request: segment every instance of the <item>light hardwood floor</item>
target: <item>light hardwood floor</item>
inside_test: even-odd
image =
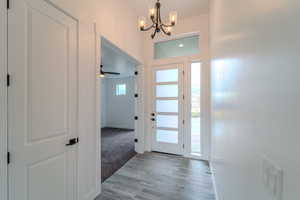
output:
[[[95,200],[215,200],[215,196],[213,190],[212,180],[209,171],[208,163],[203,161],[193,160],[176,156],[154,153],[145,153],[134,157],[129,162],[103,183],[102,188],[102,194]]]

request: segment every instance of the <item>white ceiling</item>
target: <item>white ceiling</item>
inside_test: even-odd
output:
[[[164,16],[168,16],[169,12],[172,11],[177,11],[178,13],[179,20],[185,18],[191,17],[193,16],[197,16],[201,14],[207,14],[209,9],[209,0],[160,0],[162,7],[161,9]],[[136,11],[139,17],[140,16],[147,16],[148,14],[148,10],[153,7],[157,1],[158,0],[128,0],[131,2],[132,6]]]
[[[108,40],[102,38],[101,43],[101,61],[103,65],[103,71],[108,72],[117,72],[122,74],[120,75],[108,75],[108,74],[104,77],[109,78],[121,78],[126,77],[133,76],[135,71],[138,64],[138,62],[108,41]]]

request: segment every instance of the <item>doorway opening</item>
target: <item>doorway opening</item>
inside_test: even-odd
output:
[[[101,103],[101,181],[103,182],[119,169],[129,160],[136,155],[135,148],[135,106],[136,102],[135,94],[136,82],[135,73],[138,63],[131,57],[115,46],[107,40],[102,37],[101,42]]]

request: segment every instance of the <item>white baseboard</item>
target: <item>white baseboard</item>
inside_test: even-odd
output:
[[[221,200],[218,193],[217,188],[215,175],[214,171],[213,171],[211,166],[212,166],[210,162],[210,171],[212,175],[212,179],[213,187],[215,195],[215,200]]]
[[[95,200],[97,196],[98,197],[101,193],[102,192],[97,192],[95,193],[94,191],[94,193],[87,195],[88,196],[84,199],[89,200]]]

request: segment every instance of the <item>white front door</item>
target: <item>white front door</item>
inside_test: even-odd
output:
[[[78,108],[77,80],[78,74],[77,51],[77,21],[67,15],[44,0],[15,0],[11,2],[8,17],[8,70],[11,77],[11,84],[8,91],[9,150],[11,154],[11,162],[9,166],[9,200],[77,200],[77,139]],[[74,138],[73,143],[69,141]]]
[[[175,64],[170,66],[156,67],[153,70],[153,78],[152,82],[153,88],[153,108],[152,119],[153,123],[152,146],[152,150],[155,151],[174,154],[183,155],[183,127],[182,129],[183,121],[183,89],[182,85],[183,66],[179,64]]]

